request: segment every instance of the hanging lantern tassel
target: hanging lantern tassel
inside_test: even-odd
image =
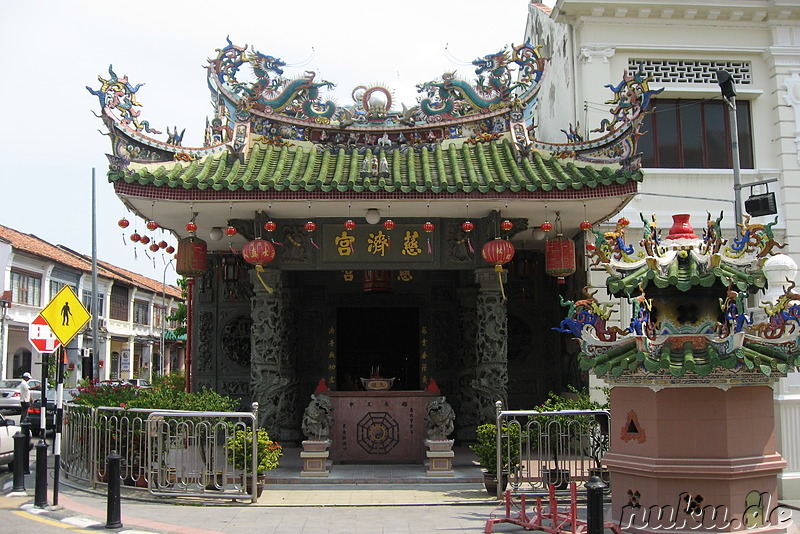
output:
[[[494,265],[498,276],[502,299],[506,300],[502,279],[503,269],[503,265],[509,262],[513,259],[515,253],[515,249],[512,243],[508,240],[499,238],[489,241],[482,247],[482,256],[485,261]]]
[[[432,234],[435,229],[434,223],[428,221],[423,224],[423,229],[427,235],[426,239],[427,243],[427,250],[429,254],[432,254],[432,248],[430,239],[430,235]]]
[[[255,267],[257,276],[262,285],[269,294],[273,294],[274,293],[274,289],[267,285],[260,274],[264,272],[264,267],[260,265],[256,265]]]
[[[468,248],[471,253],[474,253],[474,248],[471,242],[469,235],[467,235],[467,240]]]
[[[503,270],[503,266],[501,265],[495,265],[495,271],[497,272],[498,278],[498,282],[500,287],[502,300],[506,300],[506,296],[504,291],[504,287],[502,278]]]

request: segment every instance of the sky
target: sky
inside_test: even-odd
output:
[[[0,39],[5,73],[0,77],[0,100],[3,104],[0,133],[0,224],[88,255],[92,252],[92,173],[94,168],[96,189],[97,258],[159,281],[174,282],[177,277],[166,253],[152,253],[126,239],[135,226],[144,231],[143,220],[123,231],[116,223],[120,218],[136,219],[118,199],[106,177],[111,146],[100,118],[98,100],[85,87],[99,88],[98,76],[108,79],[109,64],[120,78],[126,74],[132,84],[145,84],[137,93],[142,119],[164,133],[156,138],[166,140],[166,127],[186,129],[183,146],[202,146],[205,119],[212,111],[204,66],[229,39],[236,45],[247,45],[285,61],[284,76],[292,77],[310,69],[338,86],[322,96],[344,106],[352,103],[351,91],[359,85],[383,85],[393,91],[395,101],[413,105],[418,95],[414,86],[452,71],[472,79],[469,61],[523,41],[529,0],[406,0],[401,3],[342,0],[334,2],[307,1],[212,2],[205,0],[140,0],[130,3],[83,0],[0,0]],[[166,234],[162,238],[174,245],[175,239]]]

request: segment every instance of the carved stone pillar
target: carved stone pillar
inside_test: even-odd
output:
[[[294,355],[291,350],[288,310],[281,271],[275,270],[265,270],[259,280],[254,269],[250,274],[254,290],[251,311],[252,318],[251,379],[253,390],[252,400],[259,403],[259,426],[264,427],[274,440],[298,440],[300,436],[296,414],[298,403],[298,384]],[[273,291],[268,291],[264,284]]]
[[[493,422],[496,418],[495,402],[501,400],[507,406],[508,363],[507,358],[507,312],[506,303],[501,294],[500,281],[496,271],[491,268],[475,270],[475,279],[479,286],[477,301],[476,358],[476,376],[472,383],[475,399],[478,405],[478,424]],[[505,270],[502,274],[504,283],[506,275]]]

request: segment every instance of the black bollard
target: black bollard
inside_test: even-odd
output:
[[[24,458],[28,456],[29,453],[25,436],[21,431],[17,431],[13,436],[14,444],[13,480],[13,492],[25,492],[26,490],[24,480]]]
[[[44,508],[48,506],[47,495],[47,461],[48,447],[46,442],[42,439],[35,445],[36,455],[36,470],[35,487],[34,506],[38,508]]]
[[[107,494],[107,519],[105,528],[110,529],[121,528],[123,525],[121,521],[121,505],[120,472],[121,456],[116,453],[116,451],[112,451],[107,457],[108,489]]]
[[[21,430],[25,436],[26,442],[25,440],[26,453],[24,456],[23,462],[24,474],[30,474],[30,458],[29,454],[32,448],[31,437],[31,423],[27,419],[20,423]]]
[[[603,492],[606,487],[601,478],[596,476],[591,476],[585,485],[587,492],[587,534],[603,534],[604,513]]]

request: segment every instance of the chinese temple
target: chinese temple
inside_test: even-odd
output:
[[[417,86],[419,96],[413,105],[395,103],[391,89],[373,84],[353,88],[351,104],[342,105],[325,96],[334,84],[310,71],[289,73],[286,61],[228,41],[205,66],[213,107],[206,121],[203,147],[184,147],[182,126],[156,130],[141,112],[142,83],[134,83],[111,68],[89,92],[96,96],[111,144],[108,178],[122,202],[150,226],[168,229],[179,239],[178,273],[189,277],[189,334],[187,363],[192,388],[209,387],[247,402],[260,403],[259,421],[278,439],[299,439],[303,408],[322,377],[332,392],[365,395],[365,384],[383,383],[381,403],[397,402],[408,409],[408,399],[437,388],[456,411],[456,435],[468,438],[478,423],[494,420],[495,401],[502,399],[512,407],[533,406],[550,392],[585,379],[565,338],[551,328],[560,321],[559,295],[584,286],[583,247],[593,224],[613,217],[636,193],[642,178],[636,147],[640,124],[653,91],[641,72],[625,72],[620,82],[609,84],[609,117],[596,127],[596,138],[585,141],[576,125],[563,124],[563,143],[536,139],[539,82],[555,67],[527,42],[473,60],[474,80],[450,72]],[[409,418],[402,432],[424,434]]]
[[[663,236],[655,220],[643,217],[644,235],[630,243],[625,231],[630,221],[620,218],[613,232],[597,233],[588,245],[592,263],[607,270],[607,292],[628,302],[630,326],[624,330],[604,324],[614,306],[598,302],[589,289],[584,290],[585,300],[561,302],[569,310],[561,328],[574,332],[580,343],[579,366],[605,379],[611,387],[610,450],[604,459],[614,480],[613,515],[626,527],[648,532],[664,529],[729,531],[743,528],[785,532],[787,519],[777,505],[777,477],[786,464],[776,448],[772,384],[795,369],[800,352],[798,341],[799,299],[793,279],[770,279],[768,264],[784,245],[775,242],[771,227],[778,222],[755,224],[747,217],[731,240],[725,239],[720,229],[721,215],[715,219],[709,214],[701,235],[696,234],[688,215],[675,215],[673,224]],[[747,310],[748,297],[759,301],[759,314]],[[771,284],[769,297],[763,292]]]

